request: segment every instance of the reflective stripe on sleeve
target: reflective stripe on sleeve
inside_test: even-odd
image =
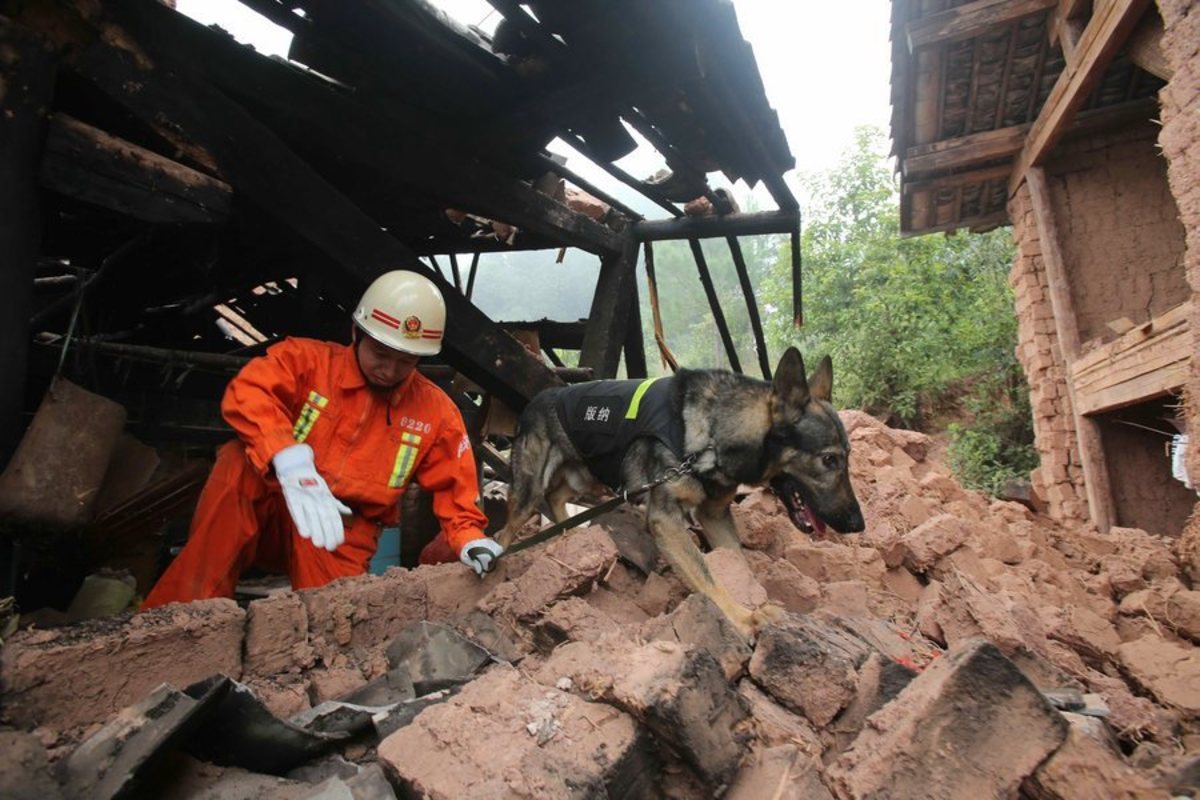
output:
[[[407,483],[415,467],[422,437],[414,433],[404,432],[401,439],[402,443],[397,452],[393,470],[387,485],[392,488],[401,488]]]
[[[306,402],[293,427],[293,436],[297,443],[303,443],[310,433],[313,426],[320,415],[321,411],[328,403],[328,399],[314,391],[310,391]]]

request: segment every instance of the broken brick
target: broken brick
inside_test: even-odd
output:
[[[941,657],[915,679],[895,700],[870,717],[855,743],[825,773],[838,798],[853,800],[885,796],[894,800],[911,798],[1014,797],[1023,780],[1065,740],[1067,725],[1036,688],[993,645],[977,641],[964,644]]]
[[[513,669],[496,667],[466,686],[457,696],[423,711],[407,726],[390,735],[378,746],[378,758],[393,781],[414,797],[558,797],[569,798],[653,796],[655,770],[648,765],[647,742],[632,717],[610,706],[586,701],[567,692],[540,685]]]
[[[183,687],[218,673],[237,678],[241,675],[245,612],[231,600],[217,599],[159,607],[125,619],[97,620],[59,629],[22,631],[6,642],[0,653],[0,683],[4,688],[3,719],[21,726],[43,725],[60,729],[78,728],[111,719],[122,708],[134,704],[165,682]]]
[[[761,633],[750,666],[750,674],[757,684],[785,706],[802,714],[817,726],[826,726],[854,698],[857,684],[857,668],[867,657],[869,650],[862,642],[830,626],[808,618],[792,618],[786,622],[766,627]]]

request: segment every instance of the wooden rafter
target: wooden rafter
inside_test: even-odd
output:
[[[224,220],[229,212],[232,190],[228,184],[63,114],[56,114],[50,122],[41,167],[40,182],[45,187],[71,197],[154,223],[216,223]]]
[[[958,188],[1000,179],[1007,179],[1011,172],[1011,166],[1007,164],[1002,164],[950,175],[941,176],[921,181],[905,182],[903,186],[903,194],[912,194],[929,191],[936,191],[941,189]]]
[[[1029,130],[1029,125],[1018,125],[954,138],[911,147],[907,151],[901,166],[905,176],[936,171],[955,169],[976,165],[1000,158],[1010,157],[1019,152]]]
[[[972,38],[1028,16],[1048,11],[1057,5],[1057,0],[976,0],[969,3],[909,22],[906,27],[907,40],[910,52],[926,47]]]
[[[1041,163],[1066,132],[1075,115],[1101,80],[1105,70],[1127,39],[1150,4],[1150,0],[1112,0],[1099,5],[1079,40],[1075,60],[1064,69],[1034,122],[1017,161],[1009,186],[1010,196],[1014,193],[1030,168]]]

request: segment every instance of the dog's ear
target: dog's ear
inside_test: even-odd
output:
[[[781,358],[775,372],[773,383],[773,393],[777,410],[789,408],[800,410],[809,402],[810,392],[801,353],[794,347],[789,347]]]
[[[826,402],[831,402],[833,376],[832,375],[832,364],[830,356],[826,355],[822,359],[816,371],[808,377],[808,386],[812,396]]]

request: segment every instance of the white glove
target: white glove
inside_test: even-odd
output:
[[[298,444],[280,450],[272,459],[276,475],[282,488],[287,507],[299,534],[316,546],[333,552],[346,538],[341,515],[350,516],[353,512],[336,498],[329,489],[326,482],[316,470],[312,448],[304,444]]]
[[[460,555],[460,561],[474,569],[479,577],[492,570],[498,558],[504,551],[503,547],[492,538],[482,537],[468,542],[462,549]]]

